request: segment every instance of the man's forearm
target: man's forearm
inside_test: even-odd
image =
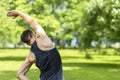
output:
[[[26,73],[29,69],[30,68],[25,68],[24,70],[22,67],[22,70],[21,68],[17,74],[17,78],[20,80],[29,80],[27,76],[25,75]]]
[[[28,72],[28,71],[32,65],[33,64],[28,61],[28,56],[25,61],[22,65],[17,74],[17,78],[20,80],[29,80],[27,76],[24,75]]]
[[[36,30],[38,28],[34,25],[38,25],[38,24],[33,18],[26,14],[20,11],[17,11],[19,16],[21,16],[33,29]]]
[[[9,17],[17,18],[15,17],[20,16],[31,26],[32,29],[36,31],[36,33],[40,35],[41,36],[46,35],[45,31],[44,30],[41,25],[38,24],[33,18],[26,14],[18,10],[12,10],[8,12],[7,15]]]

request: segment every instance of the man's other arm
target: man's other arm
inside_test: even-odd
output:
[[[17,78],[20,80],[29,80],[29,79],[26,75],[26,74],[29,70],[33,63],[33,61],[30,61],[31,55],[33,53],[30,53],[26,58],[22,65],[21,66],[17,74]]]

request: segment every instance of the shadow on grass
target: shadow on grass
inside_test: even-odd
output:
[[[84,57],[76,56],[61,56],[61,58],[65,60],[66,59],[83,59],[81,58],[86,59]]]
[[[89,67],[104,67],[104,68],[112,68],[112,67],[117,67],[117,68],[120,68],[120,64],[114,64],[114,63],[91,63],[91,62],[66,62],[66,63],[63,63],[63,66],[71,66],[71,67],[88,67],[89,66]],[[24,61],[25,60],[25,57],[14,57],[14,56],[0,57],[0,61]],[[63,56],[62,59],[70,59],[70,58],[80,58],[79,56],[78,57],[76,56],[76,57],[71,57],[71,56]],[[111,62],[120,62],[120,60],[111,60]],[[81,58],[82,58],[82,57]]]
[[[120,64],[116,64],[104,63],[88,63],[80,62],[76,63],[74,62],[66,62],[68,63],[63,63],[63,67],[65,68],[64,72],[66,80],[119,80],[120,78]]]
[[[120,60],[104,60],[102,61],[113,62],[120,62]]]
[[[25,60],[25,57],[16,57],[12,56],[9,56],[5,57],[0,57],[0,61],[21,61]]]
[[[120,68],[120,64],[116,64],[108,63],[92,63],[84,62],[86,63],[82,62],[77,63],[71,62],[67,62],[69,63],[63,63],[63,66],[76,67],[94,67],[101,68],[99,67],[104,68]]]

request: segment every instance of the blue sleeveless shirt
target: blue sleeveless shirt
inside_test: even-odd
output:
[[[37,45],[36,41],[32,44],[31,49],[31,50],[34,54],[36,58],[36,65],[39,69],[41,73],[40,78],[42,80],[62,80],[64,79],[59,79],[55,78],[56,74],[58,77],[57,73],[59,72],[59,78],[63,77],[62,76],[62,64],[60,56],[58,50],[55,48],[54,48],[50,50],[44,51],[39,49]]]

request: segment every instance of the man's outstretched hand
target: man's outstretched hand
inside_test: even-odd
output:
[[[13,10],[8,12],[7,13],[8,18],[9,17],[13,17],[14,20],[18,15],[18,10]]]

